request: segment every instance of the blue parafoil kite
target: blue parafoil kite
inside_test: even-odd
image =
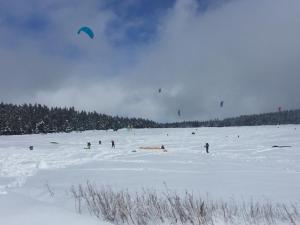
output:
[[[79,33],[84,32],[92,39],[94,38],[94,33],[91,28],[84,26],[85,27],[82,27],[78,30],[77,34],[81,34]]]

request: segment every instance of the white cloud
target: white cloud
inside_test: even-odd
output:
[[[29,36],[18,37],[18,45],[8,49],[7,37],[13,38],[14,31],[6,27],[5,38],[1,37],[0,52],[1,80],[1,94],[5,101],[13,101],[19,103],[27,101],[53,105],[73,105],[79,109],[95,110],[115,115],[142,116],[161,121],[171,121],[181,119],[204,119],[231,116],[247,113],[263,112],[276,110],[279,105],[287,109],[300,107],[299,93],[300,51],[299,41],[300,37],[300,2],[296,0],[247,0],[231,1],[216,8],[203,12],[197,11],[197,3],[192,0],[178,0],[174,7],[168,10],[160,20],[158,38],[147,46],[138,46],[132,50],[112,45],[105,36],[105,27],[108,21],[116,16],[113,12],[105,10],[100,11],[95,9],[95,3],[71,5],[66,1],[57,8],[53,7],[48,12],[52,22],[49,34],[44,40],[37,40]],[[76,29],[82,24],[88,24],[95,28],[98,36],[92,41],[76,35]],[[79,53],[70,53],[74,59],[66,56],[73,49],[78,49]],[[180,108],[183,116],[178,119],[177,112]],[[223,109],[218,106],[221,100],[225,101]],[[158,88],[162,88],[162,93],[158,94]]]

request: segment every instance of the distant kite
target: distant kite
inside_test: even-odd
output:
[[[94,33],[91,28],[87,27],[81,27],[78,31],[77,33],[78,35],[82,32],[86,33],[92,40],[94,37]]]
[[[181,117],[181,111],[179,109],[177,113],[179,117],[180,115]]]
[[[224,101],[221,101],[220,103],[220,107],[223,107]]]

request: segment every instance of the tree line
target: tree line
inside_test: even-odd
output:
[[[300,124],[300,109],[298,110],[288,110],[280,112],[263,113],[259,114],[249,115],[244,115],[237,117],[227,118],[222,120],[216,119],[205,121],[185,121],[181,122],[169,123],[164,124],[164,127],[168,128],[187,127],[219,127],[242,126],[252,126],[269,125],[292,124]]]
[[[92,130],[105,130],[110,129],[117,130],[123,128],[168,128],[191,127],[216,127],[239,126],[275,125],[280,124],[300,124],[300,110],[293,110],[252,115],[247,115],[220,120],[216,119],[207,121],[188,121],[169,123],[158,123],[151,120],[139,118],[131,118],[115,116],[111,116],[95,112],[78,111],[73,108],[75,107],[66,107],[62,108],[58,107],[49,107],[39,104],[24,104],[20,105],[0,103],[0,135],[8,135],[31,134],[43,133],[66,132]]]
[[[158,124],[153,121],[139,118],[131,118],[115,116],[111,116],[95,112],[78,111],[71,107],[67,108],[53,107],[50,108],[44,105],[38,104],[27,104],[19,105],[0,103],[0,135],[34,134],[41,133],[68,132],[74,131],[97,130],[103,130],[112,129],[117,130],[121,128],[151,128],[158,127]]]

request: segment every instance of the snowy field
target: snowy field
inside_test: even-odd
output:
[[[88,214],[78,215],[74,208],[74,201],[70,195],[69,190],[72,185],[84,184],[89,181],[97,185],[108,185],[116,189],[127,189],[131,191],[138,191],[145,187],[163,191],[167,188],[180,192],[186,190],[203,196],[207,195],[214,199],[237,199],[261,201],[268,200],[274,202],[300,202],[300,125],[286,125],[284,126],[235,127],[225,128],[171,129],[147,129],[131,130],[123,129],[116,132],[110,131],[92,131],[42,135],[0,136],[0,224],[11,225],[48,225],[69,224],[76,225],[83,224],[87,225],[104,224]],[[166,147],[167,151],[144,149],[139,147],[161,146],[162,144]],[[210,145],[210,153],[206,155],[204,146],[207,141]],[[111,149],[111,139],[117,144],[115,149]],[[274,145],[292,146],[283,148],[273,148]],[[91,149],[85,149],[87,142],[91,142]],[[34,150],[29,150],[30,145],[34,146]],[[99,140],[103,141],[100,146]]]

